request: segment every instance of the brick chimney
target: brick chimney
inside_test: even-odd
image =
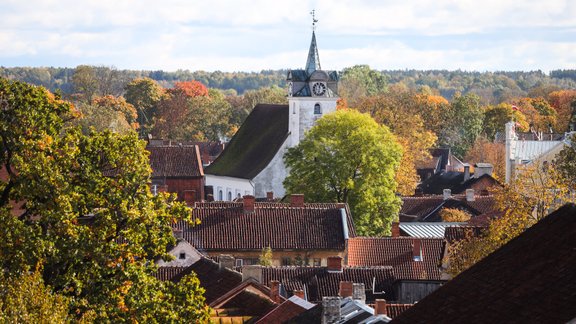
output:
[[[375,302],[375,314],[373,315],[387,315],[387,303],[385,299],[376,299]]]
[[[196,191],[194,190],[184,190],[183,195],[184,202],[189,206],[193,205],[196,200]]]
[[[323,308],[322,315],[322,324],[336,323],[341,320],[341,301],[340,297],[323,297],[322,304]]]
[[[274,193],[270,191],[271,192],[267,192],[266,195],[267,201],[273,201],[274,199]]]
[[[400,233],[399,222],[392,222],[391,229],[391,236],[394,237],[399,237],[400,235]]]
[[[291,194],[290,199],[290,206],[293,207],[304,207],[304,195],[302,194]]]
[[[446,200],[450,199],[451,197],[451,189],[443,189],[443,199]]]
[[[327,257],[327,271],[330,272],[341,272],[343,271],[342,258],[343,257],[337,256]]]
[[[352,297],[353,295],[353,282],[349,281],[340,281],[339,290],[339,296],[343,298],[348,297]]]
[[[246,195],[244,196],[243,197],[243,209],[244,213],[254,213],[255,197],[251,195]]]
[[[295,290],[294,289],[293,294],[296,296],[302,299],[306,300],[305,295],[305,294],[304,290]]]
[[[474,189],[466,189],[466,200],[470,202],[471,201],[475,201],[475,194]]]
[[[412,243],[413,251],[413,260],[416,261],[423,261],[422,251],[421,246],[421,241],[418,239],[414,239]]]
[[[274,302],[278,304],[281,303],[280,292],[280,282],[276,280],[271,280],[270,283],[270,297],[272,300]]]

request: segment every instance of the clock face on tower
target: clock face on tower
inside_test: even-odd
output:
[[[315,82],[312,87],[312,91],[314,95],[319,96],[324,95],[326,91],[326,86],[324,83],[320,82]]]

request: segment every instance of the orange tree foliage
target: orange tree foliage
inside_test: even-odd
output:
[[[572,115],[572,106],[576,99],[576,90],[558,90],[560,91],[555,91],[549,94],[548,99],[551,106],[556,110],[557,114],[557,123],[556,132],[563,132],[567,131],[570,119]]]
[[[409,195],[413,194],[419,178],[416,172],[416,164],[431,157],[429,151],[435,143],[437,137],[430,131],[425,128],[423,117],[419,113],[420,108],[421,96],[412,91],[395,91],[384,95],[368,97],[363,100],[358,104],[357,109],[362,112],[369,113],[377,122],[390,128],[403,148],[403,153],[399,168],[396,174],[396,180],[398,184],[398,192],[404,195]]]
[[[176,82],[174,85],[174,89],[176,89],[182,91],[186,96],[191,97],[208,96],[208,88],[200,82],[195,80],[191,80],[193,81],[188,81]]]
[[[492,164],[494,168],[492,176],[499,180],[505,179],[505,147],[503,143],[498,143],[490,141],[484,137],[480,136],[474,143],[472,147],[468,152],[465,158],[466,161],[472,164],[481,163],[488,163]]]
[[[575,197],[570,192],[561,175],[553,168],[544,168],[540,165],[536,164],[519,168],[515,178],[511,183],[496,189],[495,195],[497,208],[505,214],[491,221],[487,230],[481,235],[477,237],[469,237],[449,247],[449,265],[447,271],[450,275],[455,276],[522,233],[525,230],[565,203],[575,201]]]
[[[536,98],[521,98],[513,101],[524,115],[529,125],[532,125],[533,130],[539,132],[549,132],[549,126],[556,128],[557,118],[556,110],[544,99],[541,97]]]

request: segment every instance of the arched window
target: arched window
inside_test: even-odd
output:
[[[322,114],[321,109],[321,107],[319,103],[316,103],[314,107],[314,114]]]
[[[219,190],[218,195],[218,200],[221,201],[223,200],[223,191],[221,190]]]
[[[232,201],[232,192],[230,191],[228,191],[228,199],[226,200],[231,201]]]

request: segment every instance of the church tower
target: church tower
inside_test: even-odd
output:
[[[328,113],[334,112],[339,98],[337,93],[338,81],[338,73],[335,71],[326,71],[321,69],[315,33],[316,23],[319,21],[315,19],[314,10],[311,12],[313,20],[313,31],[305,69],[301,70],[290,70],[287,75],[289,111],[289,124],[290,138],[288,146],[296,146],[304,136],[306,131],[310,129],[320,117]]]

